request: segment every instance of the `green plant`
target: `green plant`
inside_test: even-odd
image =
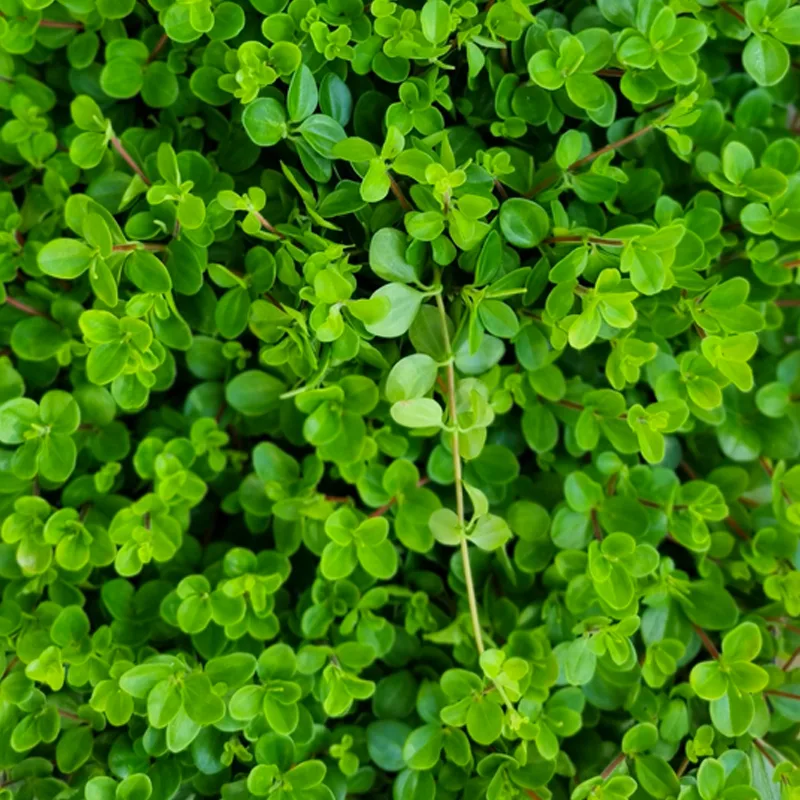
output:
[[[800,7],[789,0],[586,0],[553,6],[517,0],[372,0],[0,0],[0,800],[180,800],[187,798],[330,800],[369,796],[382,800],[780,800],[800,799],[800,440],[800,124]]]

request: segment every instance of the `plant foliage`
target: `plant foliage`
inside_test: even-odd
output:
[[[0,0],[0,800],[346,800],[799,800],[800,628],[800,144],[795,107],[800,95],[800,7],[791,0],[573,0],[408,0]]]

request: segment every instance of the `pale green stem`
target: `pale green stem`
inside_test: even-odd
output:
[[[438,292],[435,297],[440,319],[443,339],[448,358],[446,365],[450,418],[453,431],[451,448],[452,454],[456,503],[456,512],[460,529],[463,535],[465,528],[465,512],[462,467],[458,429],[458,420],[454,358],[448,330],[447,319],[442,293]],[[479,618],[478,606],[472,574],[467,539],[462,535],[460,545],[465,584],[476,647],[480,657],[484,650],[484,639]],[[501,685],[494,681],[494,685],[509,710],[514,710],[514,706]]]
[[[448,330],[446,313],[441,293],[436,295],[436,301],[439,312],[443,339],[449,358],[447,364],[447,378],[451,424],[454,429],[451,448],[452,454],[456,503],[456,512],[461,532],[465,530],[464,496],[462,470],[458,432],[458,417],[456,397],[455,370],[451,343]],[[476,647],[480,656],[484,651],[483,638],[479,618],[478,608],[470,562],[467,540],[462,535],[461,542],[461,552],[465,582]]]

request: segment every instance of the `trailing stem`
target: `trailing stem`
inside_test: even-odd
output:
[[[451,424],[454,429],[451,446],[453,463],[457,518],[462,535],[460,546],[465,583],[476,648],[480,657],[484,651],[483,635],[480,622],[476,595],[471,568],[467,538],[462,534],[465,529],[465,516],[463,479],[458,432],[458,420],[454,358],[447,323],[447,317],[441,292],[435,294],[439,314],[443,339],[448,356],[447,371],[447,391]],[[514,710],[514,706],[501,685],[495,682],[494,686],[509,710]]]
[[[447,317],[441,293],[435,295],[439,312],[443,339],[449,358],[447,366],[447,382],[450,418],[454,430],[451,447],[452,453],[456,502],[456,512],[460,529],[464,532],[465,524],[464,497],[462,467],[458,434],[458,417],[456,397],[455,368],[447,322]],[[471,569],[467,540],[462,535],[461,542],[461,552],[465,582],[476,647],[480,656],[484,652],[483,639],[480,623],[477,602]]]

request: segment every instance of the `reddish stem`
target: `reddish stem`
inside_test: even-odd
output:
[[[579,403],[565,399],[557,401],[549,401],[551,402],[555,402],[556,404],[569,409],[579,411],[584,411],[586,407]],[[627,419],[627,413],[623,413],[617,418],[622,419]]]
[[[760,456],[759,462],[771,481],[773,480],[774,471],[767,459],[763,456]],[[781,492],[783,497],[790,506],[792,501],[782,483],[781,484]]]
[[[387,173],[389,178],[391,191],[399,202],[404,211],[408,212],[414,209],[391,174]]]
[[[569,172],[573,172],[590,163],[597,158],[606,153],[615,150],[628,144],[649,132],[653,129],[653,125],[651,124],[631,134],[607,145],[595,151],[573,163],[568,169]],[[539,184],[525,194],[526,197],[532,197],[549,187],[560,177],[560,173],[554,173],[540,182]]]
[[[676,777],[681,778],[685,772],[690,762],[687,756],[683,760],[676,773]]]
[[[662,507],[661,505],[653,501],[642,498],[636,498],[640,504],[650,508],[661,509]]]
[[[590,515],[593,531],[594,536],[597,540],[602,542],[603,536],[599,523],[596,509],[592,507]]]
[[[653,129],[653,125],[650,124],[631,134],[607,145],[591,153],[585,157],[573,163],[570,167],[570,171],[574,171],[591,162],[600,156],[624,146],[639,138],[649,132]]]
[[[39,27],[57,29],[67,29],[82,30],[83,26],[82,23],[76,22],[66,22],[50,20],[44,20],[44,19],[39,22]]]
[[[147,186],[151,186],[151,182],[147,177],[142,170],[129,154],[120,140],[116,135],[112,135],[110,140],[113,147],[122,158]]]
[[[768,690],[763,693],[767,695],[782,697],[788,699],[800,701],[800,695],[792,693],[782,691],[778,690]]]
[[[14,655],[8,663],[5,668],[3,672],[2,676],[0,676],[0,680],[4,679],[10,672],[19,661],[18,655]]]
[[[274,227],[260,212],[254,210],[250,212],[256,217],[256,218],[264,229],[282,239],[285,239],[284,235],[277,231]]]
[[[569,400],[563,399],[558,401],[558,405],[575,410],[582,411],[586,408],[581,404]]]
[[[787,630],[793,633],[800,635],[800,628],[794,626],[788,622],[782,617],[765,617],[766,620],[782,626]]]
[[[284,306],[269,293],[265,293],[265,297],[270,303],[281,311],[285,311]]]
[[[741,539],[745,541],[749,541],[750,537],[748,533],[741,528],[738,524],[730,515],[725,518],[726,523],[735,534]]]
[[[601,774],[601,779],[606,780],[626,758],[625,753],[621,752],[606,767]]]
[[[160,38],[149,55],[147,61],[149,63],[156,59],[159,54],[169,40],[169,38],[165,32]]]
[[[786,269],[791,269],[795,268],[800,267],[800,259],[795,259],[790,261],[783,264],[782,266]]]
[[[698,626],[694,624],[692,626],[695,631],[708,652],[714,660],[719,660],[720,655],[718,650],[705,631]]]
[[[397,501],[397,496],[390,498],[390,501],[372,512],[367,516],[371,518],[383,516],[388,512]],[[417,483],[417,487],[422,487],[431,481],[428,477],[422,477]]]
[[[719,7],[727,13],[734,17],[739,21],[744,24],[745,22],[745,18],[742,14],[725,2],[719,3]]]
[[[22,312],[32,316],[37,316],[47,318],[48,315],[14,298],[8,295],[4,298],[6,303]]]
[[[793,662],[800,656],[800,644],[793,652],[789,658],[783,666],[783,671],[789,671],[792,667]]]
[[[782,300],[777,300],[773,301],[776,306],[781,307],[796,307],[800,306],[800,299],[786,299]]]
[[[771,765],[773,768],[776,766],[776,762],[766,749],[766,743],[762,740],[758,738],[754,738],[753,743]]]

